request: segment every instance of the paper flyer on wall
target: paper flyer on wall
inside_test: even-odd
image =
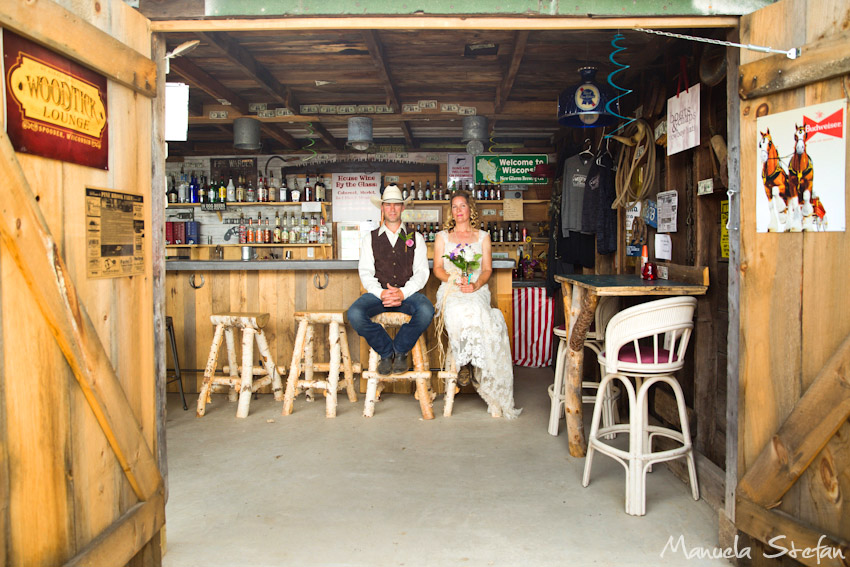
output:
[[[846,100],[838,100],[775,114],[758,117],[756,139],[758,151],[758,165],[756,173],[756,224],[757,232],[845,231],[845,226]]]

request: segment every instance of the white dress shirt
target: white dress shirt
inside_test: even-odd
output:
[[[405,299],[424,288],[428,280],[430,273],[427,257],[427,247],[423,236],[418,231],[415,235],[416,243],[413,264],[413,276],[400,288]],[[360,278],[363,286],[367,292],[371,293],[380,299],[383,289],[375,274],[375,265],[372,246],[372,231],[364,235],[362,241],[358,269]],[[386,234],[391,246],[395,246],[400,234],[405,227],[403,222],[398,231],[394,233],[382,224],[378,231],[378,236]]]

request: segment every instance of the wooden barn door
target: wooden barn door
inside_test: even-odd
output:
[[[846,0],[782,0],[741,19],[740,43],[782,48],[802,47],[802,55],[796,60],[741,50],[739,75],[741,168],[739,295],[740,318],[737,474],[734,521],[738,529],[753,537],[753,564],[772,563],[818,565],[850,565],[850,403],[850,232],[757,233],[755,211],[758,199],[766,199],[759,177],[757,117],[843,99],[843,121],[847,121],[847,103],[850,81],[850,3]],[[850,195],[850,154],[844,151],[845,183],[832,188],[844,193],[845,205],[828,211],[830,222],[846,221]],[[823,190],[835,181],[815,164],[813,184]],[[792,559],[791,543],[799,550]]]
[[[0,5],[0,27],[31,40],[106,77],[109,138],[108,171],[16,152],[4,127],[0,133],[0,177],[4,186],[0,207],[0,565],[159,565],[161,556],[159,534],[164,522],[164,485],[156,457],[159,430],[154,318],[154,212],[162,203],[152,195],[152,165],[157,152],[152,142],[156,113],[157,67],[152,60],[149,21],[120,1],[47,1],[4,0]],[[86,188],[108,189],[143,197],[145,270],[137,275],[99,279],[89,277],[87,269]]]

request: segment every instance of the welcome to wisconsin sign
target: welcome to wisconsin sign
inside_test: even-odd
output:
[[[16,151],[28,153],[102,169],[108,169],[107,85],[106,78],[14,33],[3,29],[4,71],[6,88],[7,132]]]

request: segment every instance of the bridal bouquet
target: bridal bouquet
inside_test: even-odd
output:
[[[442,257],[449,259],[449,261],[461,270],[462,279],[465,283],[469,283],[469,279],[472,272],[480,267],[480,259],[482,254],[478,253],[474,253],[469,245],[459,244],[448,254],[446,254]],[[472,255],[472,259],[468,259],[468,255]]]

